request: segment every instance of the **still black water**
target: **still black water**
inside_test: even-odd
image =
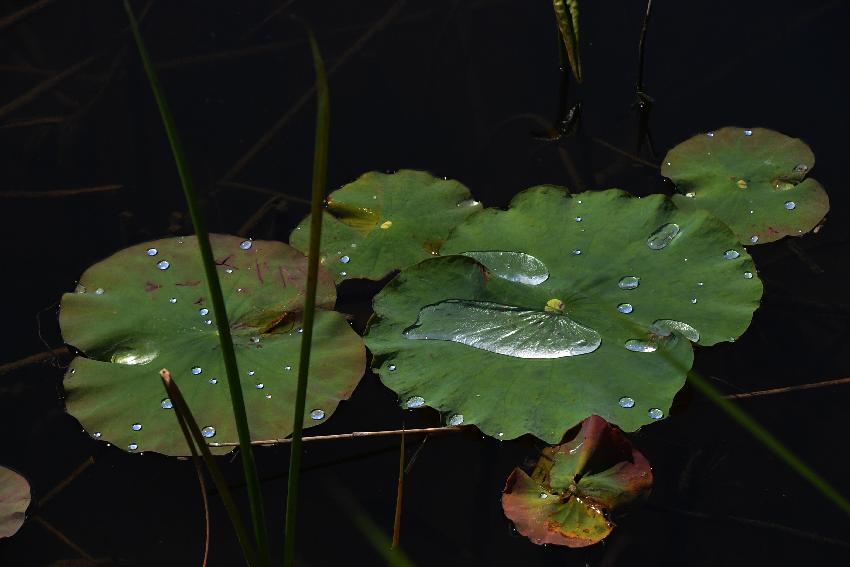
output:
[[[314,26],[331,73],[330,189],[371,170],[423,169],[464,182],[488,206],[505,206],[514,193],[538,183],[581,184],[588,189],[619,187],[639,195],[670,191],[656,170],[622,158],[597,140],[632,151],[635,137],[634,87],[643,1],[580,2],[584,83],[570,95],[583,101],[582,131],[562,144],[578,165],[578,182],[566,172],[557,149],[528,136],[557,112],[559,75],[551,4],[545,0],[298,2],[153,2],[142,26],[200,186],[210,188],[291,108],[286,124],[233,176],[236,181],[306,197],[310,186],[314,118],[312,101],[297,105],[314,77],[303,30],[288,17],[295,13]],[[650,125],[659,156],[690,135],[728,125],[769,127],[806,140],[818,158],[813,174],[829,192],[833,209],[822,232],[752,250],[767,290],[751,329],[737,342],[698,351],[695,366],[726,392],[747,391],[849,376],[850,200],[847,193],[850,117],[846,63],[850,54],[850,8],[845,1],[657,2],[647,40],[645,88],[655,101]],[[60,346],[56,304],[87,266],[130,244],[191,230],[159,118],[128,33],[119,1],[53,2],[0,29],[0,106],[15,100],[40,83],[92,55],[94,60],[15,108],[0,107],[0,187],[4,191],[123,184],[121,191],[62,199],[0,198],[4,321],[2,363]],[[501,443],[472,432],[431,438],[420,452],[405,485],[402,545],[416,565],[847,565],[848,519],[703,398],[685,389],[672,417],[631,436],[654,466],[655,486],[647,506],[625,518],[607,542],[584,550],[536,547],[514,532],[500,510],[500,492],[511,469],[535,458],[540,445],[531,440]],[[61,379],[66,358],[0,375],[0,462],[26,475],[38,500],[91,455],[96,462],[38,513],[91,555],[127,565],[199,565],[203,539],[202,510],[193,465],[153,454],[132,455],[89,438],[63,408]],[[382,529],[391,530],[398,459],[397,440],[390,438],[310,445],[305,455],[298,554],[302,566],[382,564],[330,487],[343,487]],[[845,494],[850,491],[846,438],[850,389],[842,386],[753,399],[739,403]],[[400,411],[394,395],[368,373],[354,394],[316,434],[438,425],[437,413]],[[13,538],[0,542],[0,565],[40,566],[79,556],[32,520]],[[264,194],[218,187],[207,200],[212,231],[233,233],[263,204]],[[288,455],[286,448],[260,448],[256,453],[279,552]],[[213,494],[210,565],[240,565],[239,551],[220,502]],[[269,212],[251,236],[282,241],[307,210],[293,203]],[[368,314],[365,290],[349,284],[341,288],[340,310],[357,313],[361,328]],[[237,486],[241,472],[238,460],[223,459],[226,473]],[[0,2],[0,14],[12,14],[32,0]]]

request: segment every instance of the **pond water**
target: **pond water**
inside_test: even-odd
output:
[[[656,2],[646,41],[645,90],[654,100],[649,123],[657,155],[636,151],[635,81],[638,43],[645,5],[640,2],[580,2],[583,85],[570,87],[570,101],[583,100],[581,130],[557,146],[531,137],[557,119],[559,80],[552,8],[546,1],[302,2],[152,4],[142,27],[207,206],[212,231],[235,234],[266,203],[266,211],[247,231],[250,238],[283,240],[307,212],[313,145],[312,65],[303,29],[288,16],[296,13],[314,27],[330,73],[331,135],[329,191],[371,170],[421,169],[462,181],[487,206],[505,206],[516,191],[547,182],[583,191],[619,187],[640,196],[673,190],[655,168],[668,149],[693,135],[727,126],[768,127],[807,141],[818,159],[812,173],[830,194],[831,212],[822,231],[750,248],[766,288],[751,328],[738,341],[696,350],[695,367],[728,394],[848,377],[850,199],[846,190],[850,116],[846,75],[849,6],[843,2]],[[47,78],[85,62],[44,91],[0,109],[0,191],[123,186],[116,190],[56,198],[0,197],[4,276],[3,364],[62,346],[56,304],[87,266],[129,245],[192,231],[180,186],[153,99],[126,30],[126,16],[117,2],[50,3],[2,28],[1,105],[9,104]],[[671,415],[629,436],[652,464],[655,482],[648,504],[623,519],[605,543],[581,550],[536,546],[515,532],[501,510],[500,493],[513,467],[533,464],[544,444],[528,437],[506,443],[469,431],[407,440],[408,459],[416,456],[405,483],[401,544],[415,565],[665,565],[838,564],[850,545],[848,518],[703,397],[688,388],[679,393]],[[153,454],[130,454],[89,437],[63,407],[62,376],[70,358],[62,356],[0,376],[1,462],[28,477],[38,501],[92,456],[95,462],[37,512],[75,544],[107,565],[192,565],[201,563],[205,523],[193,464]],[[299,565],[382,564],[381,558],[358,530],[344,499],[351,499],[387,534],[392,530],[398,467],[398,438],[386,437],[307,444],[303,465],[298,552]],[[850,468],[844,449],[850,384],[742,399],[736,402],[846,495]],[[352,398],[308,435],[437,426],[447,418],[430,409],[402,410],[395,394],[367,372]],[[0,541],[0,565],[40,566],[79,556],[36,521],[29,521],[14,538]],[[282,548],[288,445],[256,450],[276,554]],[[241,554],[220,501],[212,490],[210,565],[239,565]],[[370,313],[369,298],[380,286],[346,281],[340,288],[339,310],[354,315],[354,328],[362,332]],[[238,457],[220,459],[241,505],[246,506]],[[284,192],[295,199],[268,203],[267,189]],[[668,229],[647,244],[662,246],[677,236]],[[31,2],[6,2],[2,14],[11,14]],[[624,277],[619,286],[631,290],[641,282]]]

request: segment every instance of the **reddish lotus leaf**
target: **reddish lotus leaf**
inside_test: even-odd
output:
[[[31,502],[30,488],[29,484],[25,478],[12,470],[8,468],[0,466],[0,538],[10,537],[16,533],[24,523],[26,510]]]
[[[519,532],[538,544],[553,544],[571,547],[583,547],[596,543],[608,536],[615,526],[610,519],[612,514],[648,496],[652,481],[652,475],[649,463],[641,453],[634,449],[622,432],[595,415],[585,419],[576,435],[570,442],[545,449],[531,477],[517,467],[507,480],[502,499],[503,510]]]

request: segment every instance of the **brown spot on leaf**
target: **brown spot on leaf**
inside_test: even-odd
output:
[[[147,292],[151,292],[162,287],[162,286],[163,285],[152,282],[147,282],[145,286],[145,291]]]

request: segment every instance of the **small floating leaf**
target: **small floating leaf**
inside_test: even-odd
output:
[[[679,194],[674,196],[675,204],[685,210],[703,209],[713,213],[732,228],[741,243],[749,245],[773,242],[785,236],[799,236],[812,230],[821,222],[829,209],[829,198],[817,180],[805,177],[814,165],[814,154],[804,142],[772,130],[760,128],[747,129],[724,127],[711,135],[699,134],[672,148],[664,159],[661,172],[675,183]]]
[[[614,526],[610,520],[610,516],[645,499],[649,494],[653,478],[649,463],[641,453],[634,449],[622,432],[608,424],[599,416],[591,416],[582,423],[581,429],[571,441],[558,446],[546,448],[531,476],[518,468],[513,471],[507,480],[502,499],[503,512],[514,524],[517,530],[536,544],[552,544],[573,547],[583,547],[599,542],[610,534]],[[630,397],[622,397],[620,406],[631,408],[635,403]]]
[[[393,270],[402,268],[435,255],[453,227],[481,208],[481,204],[472,200],[469,190],[457,181],[437,178],[423,171],[401,170],[393,174],[370,172],[329,195],[323,219],[321,256],[324,267],[334,275],[338,281],[344,278],[381,279]],[[290,235],[290,245],[306,253],[309,243],[309,227],[310,219],[308,215]]]
[[[0,539],[10,537],[16,533],[24,523],[26,511],[31,501],[30,485],[24,477],[9,468],[0,466]]]
[[[66,293],[61,300],[60,323],[64,340],[86,354],[73,360],[65,379],[67,409],[88,431],[97,432],[97,437],[133,452],[154,451],[170,455],[186,455],[188,451],[169,400],[165,403],[159,369],[168,368],[210,442],[236,442],[236,433],[217,333],[195,237],[166,239],[127,248],[90,267],[79,280],[87,290],[102,286],[108,293]],[[297,363],[302,335],[299,331],[306,281],[306,258],[294,248],[279,242],[245,240],[233,236],[210,235],[232,331],[251,432],[255,439],[284,438],[292,428],[296,380],[285,368]],[[333,311],[336,290],[329,273],[321,269],[317,294],[317,311],[307,399],[308,407],[322,408],[329,417],[340,401],[349,397],[363,373],[366,358],[362,343],[341,314]],[[158,259],[168,259],[170,267],[166,272],[156,268]],[[218,452],[232,451],[232,447],[214,449]],[[304,426],[316,424],[308,417]],[[158,250],[152,259],[149,250]]]

